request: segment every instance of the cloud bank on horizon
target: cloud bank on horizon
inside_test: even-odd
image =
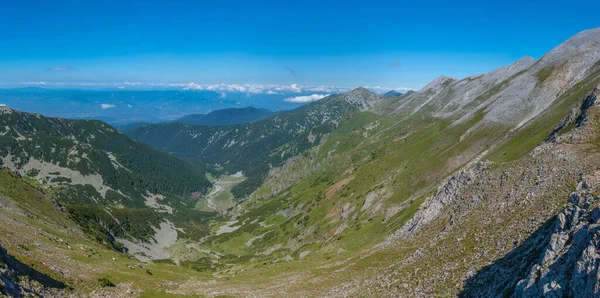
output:
[[[101,84],[96,83],[84,84],[40,82],[35,81],[21,86],[26,88],[0,88],[0,102],[18,110],[58,117],[77,119],[100,119],[114,125],[119,125],[134,122],[143,122],[154,123],[173,120],[188,114],[208,113],[216,110],[228,108],[241,108],[250,106],[276,111],[293,109],[305,104],[320,100],[332,94],[348,92],[355,87],[325,86],[307,86],[298,84],[282,85],[240,84],[159,83],[125,82]],[[392,89],[378,86],[364,86],[377,93],[384,93]],[[403,91],[409,88],[394,88],[396,90]]]
[[[81,88],[90,89],[143,90],[178,90],[201,91],[210,91],[219,92],[224,99],[226,96],[226,92],[235,92],[253,94],[282,95],[289,93],[309,93],[313,92],[324,93],[341,93],[346,92],[358,87],[363,87],[377,93],[382,93],[393,90],[403,92],[414,90],[414,89],[407,87],[363,86],[338,86],[328,85],[314,86],[295,84],[286,85],[270,84],[199,84],[194,82],[186,83],[162,83],[126,82],[113,83],[91,82],[57,82],[36,81],[22,82],[18,86],[54,88],[76,89]],[[1,88],[7,86],[0,86]]]

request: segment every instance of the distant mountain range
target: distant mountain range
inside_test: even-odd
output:
[[[393,97],[397,97],[403,95],[403,93],[402,93],[394,90],[390,90],[392,91],[389,91],[383,94],[383,97],[386,98]]]
[[[247,123],[263,119],[275,114],[275,113],[267,109],[260,109],[252,107],[247,107],[245,108],[233,108],[218,110],[205,114],[193,114],[182,117],[173,121],[160,121],[156,123],[178,123],[203,126],[220,126]],[[117,128],[122,131],[130,131],[141,126],[152,124],[148,122],[136,122],[123,125],[116,125]]]
[[[263,119],[273,114],[273,112],[267,109],[260,109],[252,107],[248,107],[244,108],[231,108],[214,111],[207,114],[194,114],[188,115],[173,121],[172,122],[194,125],[215,126],[239,124],[251,122]]]
[[[299,96],[308,94],[293,92],[281,92],[276,94],[231,92],[223,93],[205,90],[166,90],[136,91],[120,90],[116,91],[70,90],[34,88],[19,88],[15,89],[0,89],[0,104],[18,110],[71,119],[101,120],[117,126],[143,122],[148,123],[169,122],[189,114],[206,114],[210,112],[225,109],[252,106],[259,109],[268,108],[274,111],[293,109],[302,105],[301,103],[293,103],[283,100],[289,97]]]

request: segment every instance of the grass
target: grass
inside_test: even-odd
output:
[[[228,209],[236,205],[235,198],[231,191],[235,186],[246,180],[246,178],[242,175],[223,175],[216,177],[211,174],[207,174],[207,179],[213,183],[213,187],[209,191],[207,195],[202,197],[195,205],[195,209],[201,211],[210,212],[214,210],[222,214],[226,213]],[[212,201],[212,205],[208,203]]]
[[[565,118],[573,107],[579,106],[582,102],[600,82],[600,68],[590,75],[591,79],[578,83],[563,95],[551,106],[531,121],[519,129],[503,144],[491,153],[488,158],[494,161],[502,161],[504,162],[516,160],[529,152],[550,135],[552,131],[561,120]]]
[[[112,281],[107,278],[103,277],[99,278],[98,277],[98,281],[101,287],[114,287],[116,286]]]
[[[284,244],[291,239],[298,239],[307,245],[319,245],[318,251],[331,251],[335,246],[355,253],[361,251],[384,239],[393,230],[401,226],[412,217],[426,197],[434,192],[436,183],[501,139],[509,127],[490,125],[480,126],[467,135],[462,134],[480,122],[485,116],[484,107],[465,123],[451,125],[453,120],[434,119],[415,115],[400,120],[391,118],[367,118],[359,125],[340,125],[342,133],[333,133],[325,143],[314,150],[318,155],[308,154],[306,158],[327,159],[332,153],[336,156],[348,156],[347,162],[323,170],[297,182],[290,189],[267,201],[251,204],[248,220],[261,215],[260,219],[277,228],[256,228],[249,231],[242,229],[224,237],[226,241],[221,243],[219,248],[237,247],[248,239],[268,231],[275,231],[271,237],[255,242],[261,249],[247,249],[247,253],[251,254],[278,243]],[[320,235],[338,225],[339,221],[327,217],[328,210],[339,210],[347,203],[359,210],[366,194],[380,188],[387,188],[393,193],[385,202],[387,207],[398,205],[405,207],[384,224],[382,214],[372,216],[359,211],[357,219],[331,241],[319,240]],[[520,152],[528,152],[546,136],[545,131],[538,126],[533,134],[524,134],[505,147]],[[354,163],[356,178],[339,190],[331,200],[318,200],[319,195],[329,186],[343,178],[339,173]],[[307,215],[287,218],[279,215],[273,215],[273,211],[297,208],[301,206],[298,214]],[[552,122],[559,119],[564,107],[583,99],[579,97],[562,103],[554,111],[559,115],[551,119],[545,117],[544,121]],[[371,121],[379,121],[380,125],[368,133],[369,137],[363,138],[363,127]],[[306,258],[313,259],[324,257],[324,253],[312,253]],[[316,236],[308,236],[302,233],[311,228],[316,230]],[[502,83],[489,92],[488,97],[502,89]],[[283,250],[273,258],[292,252],[297,255],[298,251]],[[466,155],[472,157],[456,160],[455,156]],[[513,159],[519,158],[522,154],[509,155]]]
[[[211,238],[206,248],[241,255],[255,255],[277,245],[283,247],[266,258],[273,260],[289,254],[297,258],[300,251],[310,247],[316,247],[307,259],[326,257],[322,252],[343,249],[352,253],[362,251],[385,239],[391,231],[397,229],[412,217],[426,197],[434,191],[435,183],[462,165],[462,162],[450,163],[452,157],[464,153],[476,156],[484,145],[495,137],[495,127],[483,127],[458,142],[462,133],[480,121],[484,117],[483,109],[470,120],[460,125],[453,125],[451,120],[424,118],[417,115],[404,119],[399,125],[396,119],[387,119],[365,115],[363,119],[348,125],[340,124],[341,133],[330,136],[327,141],[303,157],[308,158],[330,160],[333,152],[335,157],[350,156],[342,162],[323,169],[298,181],[287,190],[268,200],[254,202],[246,207],[247,212],[239,218],[239,223],[246,222],[241,228],[231,233]],[[379,190],[390,194],[383,201],[382,211],[372,213],[368,210],[360,211],[367,194]],[[356,178],[340,189],[329,199],[324,199],[324,193],[332,184],[348,176],[340,173],[351,166],[355,168],[353,174]],[[386,208],[399,207],[400,211],[384,222]],[[343,208],[354,209],[347,220],[339,220]],[[302,245],[302,249],[290,249],[286,246],[292,239]],[[265,233],[264,239],[257,239],[250,248],[244,245],[248,240]],[[380,124],[369,130],[367,136],[363,136],[367,125],[376,121]],[[339,235],[331,234],[342,225],[348,226]],[[265,223],[268,227],[251,224],[254,220]],[[402,140],[391,141],[403,136],[408,136]]]
[[[554,65],[549,65],[551,66],[547,66],[536,73],[536,77],[538,81],[538,84],[542,84],[543,83],[552,75],[556,68]]]

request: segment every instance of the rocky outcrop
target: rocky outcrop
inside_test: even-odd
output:
[[[63,290],[69,288],[67,285],[47,275],[42,273],[10,256],[4,248],[0,245],[0,296],[5,295],[12,297],[38,296],[43,297],[60,297],[67,296]]]
[[[3,294],[14,297],[21,296],[21,292],[20,287],[15,280],[15,276],[14,272],[8,265],[10,258],[6,250],[0,245],[0,295]]]
[[[476,164],[473,168],[462,170],[448,178],[448,180],[440,186],[436,192],[436,194],[426,199],[419,209],[411,219],[389,238],[394,238],[401,237],[408,234],[413,234],[420,230],[425,225],[431,222],[437,218],[445,207],[455,201],[459,195],[461,189],[465,186],[471,184],[480,173],[486,169],[489,164],[486,162]]]
[[[597,190],[598,176],[592,176],[579,183],[576,190],[570,196],[569,201],[557,218],[549,242],[537,262],[531,269],[527,277],[519,282],[512,297],[600,297],[600,276],[598,270],[600,239],[600,207],[599,203],[600,197],[594,195]]]
[[[593,106],[598,105],[597,99],[600,94],[600,84],[592,92],[582,103],[579,107],[573,107],[570,112],[568,116],[560,122],[546,140],[555,142],[558,141],[559,134],[567,128],[571,126],[581,127],[584,123],[588,117],[588,110]]]

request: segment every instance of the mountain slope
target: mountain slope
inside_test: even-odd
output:
[[[252,107],[248,107],[244,108],[233,108],[214,111],[207,114],[195,114],[187,115],[172,122],[175,122],[192,125],[215,126],[231,125],[251,122],[263,119],[272,115],[273,112],[263,109],[259,109]]]
[[[161,256],[170,258],[175,264],[157,262],[149,266],[158,273],[146,281],[135,272],[115,275],[114,281],[123,289],[144,289],[172,295],[299,297],[426,297],[449,296],[476,297],[573,296],[597,296],[597,243],[600,152],[600,60],[598,54],[600,30],[596,29],[579,34],[536,61],[527,57],[492,72],[459,80],[441,76],[419,91],[385,99],[362,89],[329,97],[298,109],[252,123],[215,127],[194,126],[174,123],[142,126],[134,130],[135,137],[160,149],[216,168],[212,172],[236,174],[215,179],[212,190],[228,187],[244,178],[239,171],[256,180],[255,190],[229,212],[208,223],[197,223],[202,233],[185,226]],[[24,197],[10,192],[11,187],[0,188],[0,192],[11,199],[2,208],[25,197],[44,203],[53,219],[45,215],[42,220],[76,226],[73,231],[62,229],[71,243],[95,218],[68,217],[53,202],[55,192],[47,188],[49,199],[35,190]],[[15,226],[28,232],[24,236],[33,241],[38,207],[16,209],[37,211],[25,217],[1,211],[0,219],[11,224],[0,224],[0,230],[10,241],[9,254],[16,255],[22,242],[7,227]],[[105,258],[92,265],[76,251],[76,261],[54,255],[63,269],[70,263],[81,274],[83,265],[110,274]],[[159,224],[180,226],[185,221],[162,211],[158,220],[144,213],[156,231]],[[33,181],[5,172],[10,178],[0,184],[32,188]],[[41,149],[19,143],[32,137],[18,134],[10,137],[28,152]],[[33,243],[66,251],[63,242]],[[34,245],[31,253],[22,248],[20,258],[37,254]],[[74,283],[75,273],[69,273],[63,282]],[[188,209],[168,205],[179,215]],[[45,179],[34,172],[30,174],[44,183]],[[119,255],[114,265],[124,266]],[[125,162],[117,158],[116,169]]]
[[[280,166],[286,159],[301,153],[325,140],[328,134],[335,129],[344,117],[348,117],[354,113],[368,109],[381,100],[381,97],[363,88],[359,88],[345,94],[333,95],[314,103],[289,111],[281,112],[270,118],[250,123],[216,127],[195,126],[176,123],[147,125],[128,131],[128,135],[159,150],[171,153],[180,157],[193,160],[201,164],[216,165],[229,173],[241,172],[249,178],[233,189],[234,194],[238,197],[246,196],[260,185],[265,175],[271,167]]]
[[[549,107],[556,99],[567,92],[579,82],[591,74],[600,58],[600,29],[591,29],[579,33],[549,52],[537,61],[530,57],[525,57],[506,67],[500,68],[484,75],[476,75],[460,80],[444,77],[438,78],[418,92],[402,97],[380,109],[380,112],[395,110],[396,113],[411,114],[419,110],[437,117],[471,117],[479,110],[485,111],[485,121],[519,127]]]
[[[2,163],[5,167],[19,171],[23,175],[51,184],[61,184],[45,177],[53,176],[52,171],[59,168],[72,175],[72,179],[80,178],[86,181],[91,177],[100,180],[92,186],[105,198],[106,192],[112,189],[121,191],[128,196],[139,196],[140,191],[146,189],[164,195],[184,196],[195,191],[203,191],[209,185],[201,170],[173,157],[166,155],[134,141],[108,125],[98,121],[75,121],[57,118],[47,118],[39,115],[24,113],[3,107],[0,110],[0,124],[4,130],[1,137]],[[38,165],[47,165],[47,170]],[[42,172],[35,173],[37,169]],[[81,177],[76,177],[78,172]]]
[[[548,235],[548,228],[582,175],[592,174],[598,166],[597,117],[591,112],[582,117],[580,113],[588,108],[589,96],[600,82],[600,67],[592,41],[587,40],[571,50],[585,55],[562,53],[561,57],[583,74],[550,73],[542,82],[511,97],[498,96],[510,87],[527,85],[539,62],[526,58],[487,74],[460,81],[442,77],[418,92],[382,101],[369,109],[380,115],[361,118],[370,113],[359,113],[342,121],[323,143],[271,170],[262,186],[230,214],[232,222],[221,225],[222,231],[197,244],[201,248],[244,255],[268,266],[271,271],[281,272],[295,265],[319,269],[297,271],[293,278],[298,284],[311,284],[315,288],[295,287],[271,278],[251,289],[268,288],[266,296],[292,292],[299,296],[324,295],[318,289],[328,288],[327,296],[433,296],[454,295],[494,297],[511,294],[512,286],[524,279],[542,249],[537,235]],[[495,121],[499,106],[522,97],[541,101],[529,103],[514,111],[506,111],[510,121]],[[209,287],[211,291],[222,290],[229,285],[188,282],[179,293],[208,293],[201,287]],[[223,271],[230,278],[251,278],[260,268],[240,276],[241,272],[251,267],[252,263],[239,266],[235,275]],[[568,87],[557,94],[548,91],[561,84]],[[590,119],[583,127],[577,119]],[[486,269],[497,264],[500,271]],[[228,293],[241,293],[232,288]],[[198,257],[184,254],[182,258]],[[555,138],[557,142],[543,142]]]
[[[149,241],[165,220],[182,221],[178,217],[190,212],[185,204],[194,204],[196,200],[191,194],[205,192],[209,184],[202,169],[136,142],[103,122],[82,120],[76,121],[57,118],[47,118],[40,115],[20,112],[0,106],[0,125],[3,130],[0,134],[0,158],[2,167],[12,170],[35,183],[52,190],[54,198],[66,206],[72,216],[84,226],[86,231],[98,239],[119,248],[114,237]]]
[[[127,254],[112,250],[88,237],[75,221],[60,206],[52,196],[51,190],[32,185],[25,179],[3,168],[0,172],[0,236],[0,296],[19,297],[136,297],[143,295],[154,297],[166,295],[165,284],[175,283],[192,278],[207,278],[211,275],[183,267],[176,266],[167,262],[141,263]]]
[[[529,284],[527,279],[532,280],[531,293],[550,284],[575,282],[559,270],[547,272],[542,268],[557,268],[563,261],[562,254],[577,256],[580,247],[588,247],[589,238],[573,236],[573,243],[555,250],[556,241],[550,242],[555,215],[559,213],[582,176],[591,186],[599,166],[598,108],[591,99],[600,80],[583,80],[580,85],[591,96],[580,96],[573,89],[562,101],[573,96],[580,98],[565,108],[559,105],[539,115],[540,120],[554,119],[553,113],[560,112],[564,118],[555,122],[556,127],[564,127],[556,134],[555,141],[543,142],[532,151],[510,162],[493,162],[467,163],[462,169],[444,179],[452,170],[440,162],[438,143],[426,144],[423,139],[431,131],[423,130],[415,133],[411,142],[422,143],[412,152],[397,147],[398,153],[388,147],[368,151],[363,157],[376,155],[358,163],[349,162],[341,149],[329,162],[318,160],[318,147],[311,150],[310,156],[297,158],[281,171],[273,174],[262,188],[240,207],[234,232],[211,236],[209,246],[214,250],[250,254],[259,263],[268,263],[266,270],[287,273],[286,267],[315,268],[319,269],[291,271],[296,284],[311,284],[311,287],[296,287],[276,279],[265,280],[252,289],[274,296],[291,292],[296,296],[325,295],[338,297],[351,296],[432,296],[461,295],[465,297],[495,297],[519,295],[517,284]],[[191,281],[182,286],[180,293],[206,293],[210,291],[223,291],[240,294],[238,286],[225,291],[230,284],[210,284]],[[265,271],[251,268],[251,262],[248,266],[238,265],[236,274],[223,272],[227,277],[249,279],[250,275]],[[421,168],[429,166],[425,160],[415,160],[416,168],[398,156],[417,159],[424,150],[425,157],[438,166],[422,172]],[[295,177],[290,188],[274,190],[286,172]],[[542,253],[549,244],[559,265],[542,261]],[[416,180],[419,173],[438,176],[428,182]],[[402,160],[398,168],[409,170],[408,177],[399,175],[393,164]],[[578,268],[574,263],[580,257],[570,257],[564,268]],[[402,185],[403,180],[409,180],[411,193],[404,193]],[[359,138],[364,132],[360,130],[348,136],[348,140]],[[420,193],[418,185],[432,185],[432,189]],[[584,253],[580,258],[588,263],[595,260]],[[590,223],[585,216],[577,228]],[[550,128],[545,130],[548,137],[556,130]],[[442,135],[457,133],[445,129]],[[322,153],[330,151],[325,143]],[[298,171],[308,173],[298,178]],[[385,239],[392,231],[397,232]]]

